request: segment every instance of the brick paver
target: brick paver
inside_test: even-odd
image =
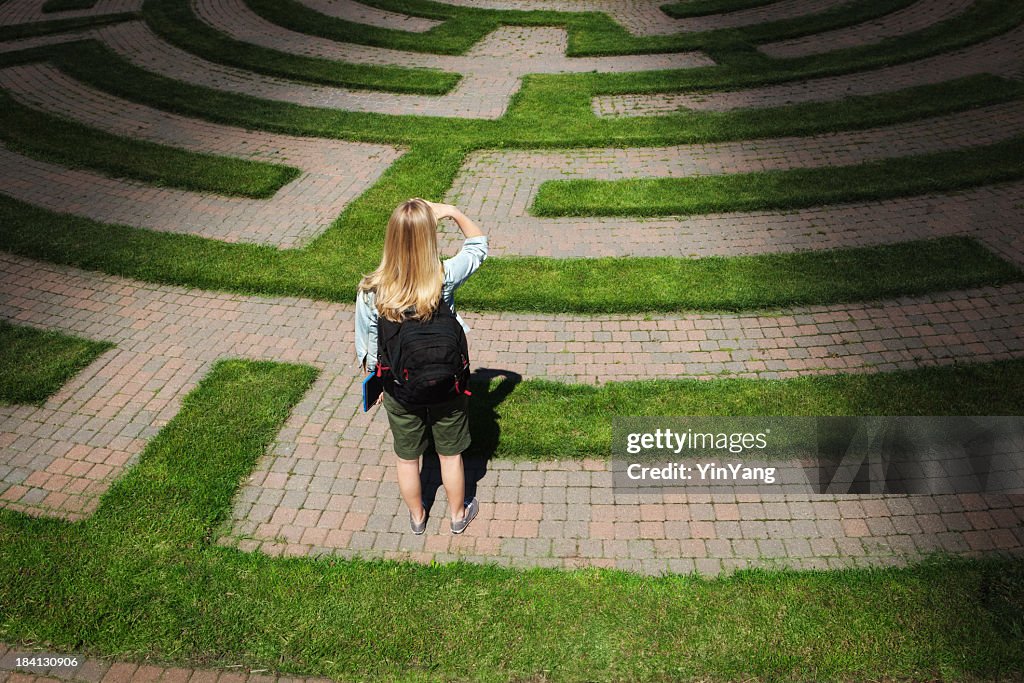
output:
[[[830,77],[817,78],[734,91],[699,93],[638,94],[598,96],[593,99],[593,111],[599,116],[644,116],[661,115],[682,109],[706,111],[726,111],[741,108],[778,107],[796,103],[840,100],[849,97],[892,92],[912,87],[939,83],[976,74],[988,73],[1019,79],[1024,76],[1024,27],[1020,26],[1003,35],[961,50],[893,66]]]
[[[98,220],[164,231],[190,233],[229,242],[242,241],[285,247],[299,247],[331,225],[347,204],[368,189],[402,152],[398,148],[386,145],[298,137],[250,131],[170,114],[102,93],[70,78],[52,66],[39,63],[0,70],[0,86],[25,104],[116,134],[206,153],[288,164],[300,168],[304,174],[280,189],[272,198],[263,200],[211,195],[170,188],[160,188],[138,181],[109,178],[90,171],[68,169],[52,163],[35,160],[0,147],[0,191],[33,204]]]
[[[17,644],[0,643],[0,683],[47,683],[51,681],[67,681],[84,683],[330,683],[330,679],[282,675],[268,668],[251,668],[231,665],[218,668],[187,668],[166,665],[118,661],[106,658],[77,655],[80,665],[74,668],[27,669],[15,667],[15,659],[44,654],[36,648],[24,647]],[[45,651],[51,655],[58,654],[63,657],[76,656],[73,652]]]
[[[323,14],[356,23],[411,32],[425,32],[441,24],[441,21],[383,10],[360,3],[353,0],[298,0],[303,4]]]
[[[358,412],[352,353],[352,306],[294,299],[271,299],[153,286],[4,255],[2,261],[0,313],[7,319],[117,343],[41,407],[21,406],[1,408],[4,489],[0,497],[9,508],[76,518],[95,508],[96,498],[177,410],[181,397],[195,386],[216,358],[232,356],[312,363],[323,371],[239,494],[228,539],[244,549],[279,554],[333,553],[443,560],[457,556],[484,561],[567,566],[596,563],[635,569],[637,547],[661,548],[639,571],[669,571],[676,540],[742,541],[749,515],[702,518],[701,497],[664,498],[662,518],[646,510],[651,524],[641,525],[639,500],[612,496],[610,476],[603,461],[522,463],[494,460],[469,465],[486,509],[463,538],[451,538],[436,513],[426,537],[411,536],[392,476],[389,432],[382,415]],[[468,314],[475,365],[529,378],[542,376],[586,383],[643,377],[792,376],[819,373],[876,371],[966,360],[982,361],[1024,356],[1024,285],[1012,285],[878,303],[802,308],[780,316],[706,314],[663,317],[647,324],[622,315],[606,317]],[[864,562],[897,561],[885,533],[869,530],[872,545],[836,557],[863,557]],[[865,539],[861,526],[828,533],[789,529],[771,537],[808,540],[798,550],[821,538]],[[791,566],[814,566],[822,559],[811,551],[806,554],[780,551],[776,559]],[[781,502],[791,507],[840,499],[785,496]],[[1016,510],[1016,502],[986,499],[985,507]],[[1018,539],[1011,525],[1000,541],[1014,551]],[[719,543],[707,555],[720,562],[727,547]],[[968,526],[943,533],[992,532]],[[605,505],[612,518],[593,517]],[[715,498],[715,503],[738,504],[739,500]]]
[[[0,26],[21,24],[44,21],[129,12],[141,11],[142,0],[97,0],[94,6],[87,9],[47,13],[41,12],[45,0],[8,0],[0,4]]]
[[[876,19],[852,26],[793,39],[759,45],[758,50],[773,58],[794,58],[876,43],[886,39],[917,32],[954,17],[964,12],[974,4],[974,0],[920,0],[904,9],[890,13]]]

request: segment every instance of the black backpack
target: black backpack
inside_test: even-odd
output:
[[[378,316],[378,355],[377,374],[384,379],[384,390],[401,404],[412,407],[428,406],[448,401],[461,394],[470,395],[467,386],[470,373],[468,347],[463,328],[442,296],[432,317],[422,321],[410,319],[397,323]]]

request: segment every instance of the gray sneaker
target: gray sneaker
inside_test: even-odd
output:
[[[477,499],[474,496],[469,502],[465,504],[465,510],[463,520],[456,522],[451,522],[451,530],[453,534],[461,534],[468,526],[477,515],[479,507]]]
[[[412,532],[416,535],[421,535],[425,532],[429,515],[427,513],[425,504],[423,505],[424,511],[424,518],[418,525],[414,520],[410,511],[410,524]]]

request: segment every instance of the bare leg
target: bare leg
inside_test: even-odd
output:
[[[453,455],[439,455],[442,480],[449,504],[452,521],[459,521],[463,519],[465,512],[465,479],[463,463],[461,453]]]
[[[426,512],[422,504],[422,496],[420,476],[420,464],[419,459],[411,460],[397,458],[397,468],[398,482],[401,495],[409,509],[413,519],[417,524],[423,521]]]

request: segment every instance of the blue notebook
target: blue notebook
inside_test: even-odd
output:
[[[383,392],[383,379],[374,373],[369,374],[362,382],[362,388],[363,408],[364,412],[368,411],[376,402]]]

